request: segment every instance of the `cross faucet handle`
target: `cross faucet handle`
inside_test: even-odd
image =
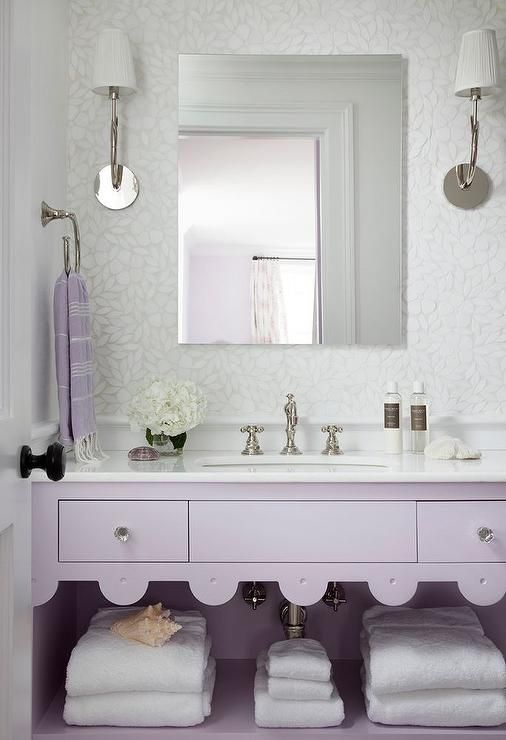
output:
[[[344,432],[342,426],[332,425],[326,425],[321,427],[321,431],[328,434],[328,436],[325,449],[322,452],[322,454],[329,455],[337,455],[344,454],[340,448],[338,439],[336,434]]]
[[[262,455],[263,451],[261,450],[257,435],[264,431],[264,427],[256,425],[246,425],[240,428],[241,433],[247,433],[248,435],[245,447],[240,454],[247,455]]]

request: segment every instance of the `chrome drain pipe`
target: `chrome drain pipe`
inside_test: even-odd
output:
[[[307,615],[306,608],[285,600],[280,604],[280,619],[282,623],[286,638],[289,639],[302,638],[305,634],[305,626]]]

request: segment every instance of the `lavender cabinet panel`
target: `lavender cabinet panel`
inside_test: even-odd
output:
[[[506,502],[484,501],[472,502],[424,502],[418,504],[419,561],[426,562],[506,562]]]
[[[130,501],[64,500],[59,502],[59,562],[179,562],[188,560],[188,503],[184,501]]]
[[[412,502],[283,502],[279,501],[263,502],[244,501],[208,502],[190,502],[190,560],[198,562],[416,562],[416,504]]]

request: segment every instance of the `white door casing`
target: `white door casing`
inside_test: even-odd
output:
[[[0,7],[0,169],[1,174],[0,205],[0,740],[28,740],[31,736],[31,580],[30,557],[30,484],[18,476],[19,447],[30,439],[30,291],[30,211],[37,206],[30,202],[29,103],[30,57],[26,36],[30,15],[30,0],[4,0]]]

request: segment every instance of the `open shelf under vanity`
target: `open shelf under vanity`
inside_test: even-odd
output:
[[[266,583],[267,601],[255,612],[243,602],[240,587],[235,597],[225,604],[212,607],[199,603],[192,594],[187,583],[152,582],[142,603],[155,603],[160,600],[178,610],[199,608],[207,619],[209,633],[213,636],[213,653],[217,659],[217,676],[211,715],[203,724],[188,728],[69,727],[63,720],[64,682],[67,662],[72,648],[86,629],[89,619],[99,608],[111,606],[95,582],[62,582],[52,600],[34,610],[34,713],[33,740],[140,740],[183,740],[200,737],[216,740],[245,740],[250,736],[272,740],[335,738],[363,740],[377,735],[386,738],[462,737],[468,740],[506,740],[506,726],[487,728],[433,728],[388,726],[371,723],[367,717],[361,687],[358,641],[363,611],[376,602],[364,583],[346,583],[347,602],[336,614],[321,602],[310,607],[307,625],[308,635],[322,641],[334,659],[334,676],[345,705],[346,718],[342,726],[325,729],[261,729],[255,725],[253,688],[256,662],[254,658],[266,645],[283,638],[278,611],[282,595],[276,583]],[[466,603],[455,584],[428,584],[421,584],[410,606],[462,605]],[[503,626],[505,600],[497,605],[476,608],[485,630],[502,651],[506,652],[506,637]]]
[[[255,660],[243,660],[223,659],[217,661],[217,676],[212,715],[201,725],[189,728],[166,728],[74,727],[67,726],[62,719],[64,692],[60,691],[34,731],[33,740],[58,740],[64,736],[67,740],[115,740],[122,738],[141,740],[161,739],[176,740],[193,737],[234,740],[242,740],[250,736],[262,737],[266,740],[285,740],[296,737],[306,740],[335,737],[359,740],[375,736],[403,738],[444,737],[464,737],[468,740],[506,738],[506,724],[498,728],[448,728],[396,727],[372,724],[367,718],[360,686],[360,661],[334,661],[334,674],[346,708],[346,719],[340,727],[321,729],[263,729],[256,726],[254,720],[253,684],[255,671]]]

